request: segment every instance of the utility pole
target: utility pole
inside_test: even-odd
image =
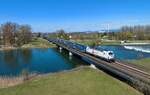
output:
[[[109,34],[110,30],[110,26],[108,22],[107,27],[107,31]]]
[[[1,31],[0,32],[0,45],[3,45],[2,39],[3,41],[3,35]]]

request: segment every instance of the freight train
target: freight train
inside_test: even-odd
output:
[[[114,51],[103,50],[105,49],[99,48],[94,48],[87,46],[79,44],[75,42],[61,39],[58,39],[57,41],[63,44],[64,46],[65,44],[68,48],[72,48],[78,50],[82,52],[87,53],[91,55],[93,55],[102,59],[109,62],[114,62],[115,60],[115,56],[113,52]]]

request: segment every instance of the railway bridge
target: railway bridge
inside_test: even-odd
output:
[[[146,95],[150,95],[150,74],[146,72],[140,68],[134,65],[128,64],[124,62],[117,60],[116,61],[111,63],[103,60],[99,58],[94,56],[81,51],[81,50],[76,49],[69,46],[71,45],[67,44],[64,44],[68,42],[67,40],[59,39],[47,39],[48,41],[54,43],[52,44],[56,44],[59,48],[60,50],[63,49],[67,49],[65,50],[69,51],[69,55],[72,56],[72,55],[76,55],[80,57],[85,61],[86,61],[90,64],[91,64],[104,71],[116,77],[133,85],[133,83],[135,87],[140,90],[144,92],[145,94]],[[74,45],[76,44],[75,42]]]

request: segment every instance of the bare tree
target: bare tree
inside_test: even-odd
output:
[[[18,29],[16,33],[17,37],[17,42],[16,40],[17,45],[22,46],[20,45],[26,44],[30,41],[32,36],[31,27],[28,25],[21,25]]]
[[[1,29],[3,33],[3,40],[4,44],[10,46],[14,44],[15,40],[14,33],[16,29],[16,24],[14,23],[8,22],[6,23],[1,25]]]

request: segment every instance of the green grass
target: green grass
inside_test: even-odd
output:
[[[115,41],[111,40],[113,41],[102,41],[98,44],[101,45],[120,45],[120,41]],[[85,45],[92,45],[93,44],[93,40],[74,40],[75,42]]]
[[[131,87],[124,83],[111,77],[100,71],[89,68],[86,67],[79,70],[67,72],[56,73],[38,77],[32,80],[30,80],[24,83],[14,87],[12,87],[0,89],[0,95],[143,95]]]
[[[93,44],[93,40],[74,40],[75,42],[85,45],[92,45]]]
[[[100,45],[120,45],[120,41],[102,41]]]
[[[55,45],[51,43],[44,39],[40,38],[32,38],[31,42],[22,46],[22,48],[42,48],[55,47]]]
[[[132,41],[127,41],[130,43],[150,43],[150,40],[134,40]]]
[[[121,43],[120,44],[121,40],[103,40],[98,44],[101,45],[120,45]],[[92,45],[94,40],[86,39],[82,40],[74,40],[75,42],[86,45]],[[150,40],[127,40],[127,43],[150,43]]]
[[[144,59],[133,60],[129,60],[129,62],[132,62],[130,63],[138,65],[144,68],[149,72],[150,72],[150,58],[142,58]]]

